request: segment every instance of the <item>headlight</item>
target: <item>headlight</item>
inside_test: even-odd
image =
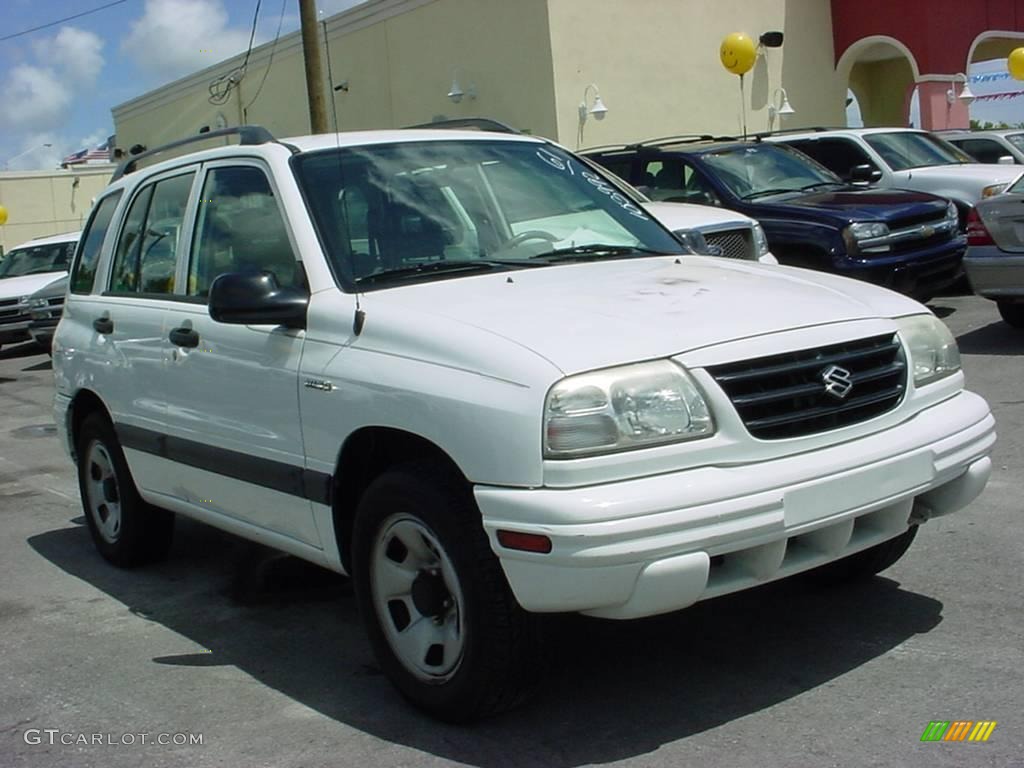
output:
[[[756,257],[761,258],[769,253],[769,246],[766,235],[762,227],[759,223],[755,223],[753,227],[753,233],[754,243],[756,250]]]
[[[946,222],[954,229],[959,226],[959,211],[954,203],[950,202],[947,207],[946,216]]]
[[[899,333],[910,352],[910,363],[913,373],[914,384],[919,387],[948,376],[960,370],[961,362],[958,347],[955,339],[945,324],[931,314],[901,318],[897,320],[900,327]]]
[[[663,360],[608,369],[569,377],[556,384],[548,394],[545,406],[544,429],[544,454],[546,458],[570,458],[652,446],[708,436],[714,433],[714,424],[707,404],[696,384],[685,370],[670,361]]]
[[[700,255],[713,256],[721,256],[720,249],[712,249],[707,242],[703,234],[695,230],[678,230],[673,233],[676,237],[683,245],[689,253]]]
[[[877,252],[887,252],[890,248],[890,244],[873,242],[890,235],[889,226],[881,222],[857,222],[846,227],[843,231],[843,238],[848,251],[853,254]]]
[[[34,298],[29,301],[29,306],[32,308],[44,308],[48,306],[48,301],[44,298]]]
[[[18,303],[23,306],[28,304],[31,297],[28,295],[24,295],[19,297]]]
[[[1005,190],[1008,185],[1005,183],[999,184],[986,186],[982,191],[982,198],[985,198],[999,194]]]

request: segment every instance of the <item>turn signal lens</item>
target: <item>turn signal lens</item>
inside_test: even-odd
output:
[[[529,533],[504,530],[498,530],[497,537],[499,544],[508,549],[545,554],[550,553],[552,549],[552,542],[547,536]]]

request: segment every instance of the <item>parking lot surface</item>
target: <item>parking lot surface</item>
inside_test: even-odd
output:
[[[1024,394],[1021,365],[1024,334],[1000,323],[994,305],[976,297],[952,297],[931,303],[959,338],[969,387],[989,399],[1000,431],[989,488],[968,510],[926,524],[906,557],[883,575],[861,585],[824,589],[800,578],[704,603],[679,614],[622,624],[570,617],[552,621],[552,668],[544,694],[517,712],[471,727],[451,727],[429,720],[402,701],[375,666],[346,580],[186,520],[179,520],[170,560],[156,567],[120,572],[95,553],[83,522],[74,471],[52,432],[50,359],[27,344],[0,350],[0,691],[0,766],[532,766],[564,768],[587,765],[684,766],[1024,766],[1024,610],[1020,593],[1024,566]],[[987,743],[921,743],[922,733],[932,720],[997,721]]]

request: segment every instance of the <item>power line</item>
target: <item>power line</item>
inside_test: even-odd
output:
[[[247,109],[253,105],[261,93],[272,66],[277,45],[280,35],[283,23],[283,19],[287,4],[287,0],[282,0],[281,8],[276,33],[271,48],[267,65],[255,94],[249,102],[243,108],[243,120],[247,122]]]
[[[248,47],[242,64],[229,72],[214,79],[208,87],[209,95],[208,102],[215,105],[222,105],[228,101],[232,90],[239,84],[246,73],[248,63],[252,50],[262,0],[257,0],[252,25]]]
[[[130,0],[115,0],[101,6],[31,28],[21,31],[0,37],[0,42],[12,39],[55,26],[122,4]]]

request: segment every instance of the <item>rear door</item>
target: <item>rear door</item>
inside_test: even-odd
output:
[[[235,159],[205,165],[188,255],[181,274],[185,300],[169,309],[162,339],[171,346],[164,382],[168,455],[175,460],[174,483],[178,497],[197,507],[319,547],[319,539],[305,481],[303,441],[299,413],[298,376],[305,331],[277,326],[223,324],[210,318],[207,299],[212,282],[223,272],[271,272],[281,286],[305,286],[305,280],[269,174],[260,162]]]
[[[115,241],[102,295],[93,299],[91,317],[93,355],[98,363],[94,377],[95,386],[111,413],[135,481],[143,491],[156,494],[174,494],[171,466],[163,452],[167,358],[169,350],[165,329],[166,311],[177,303],[177,260],[187,247],[182,236],[197,174],[195,165],[157,175],[136,188],[128,204]]]

